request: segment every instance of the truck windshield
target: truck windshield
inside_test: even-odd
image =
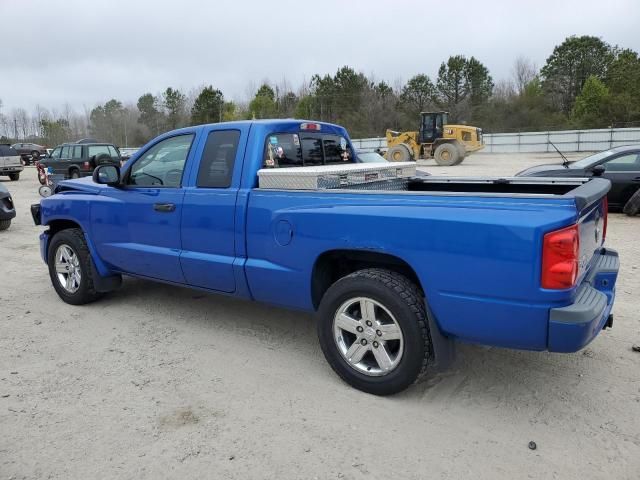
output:
[[[264,168],[291,167],[297,167],[317,165],[327,165],[351,163],[355,162],[350,146],[344,137],[338,135],[300,132],[300,134],[293,133],[270,134],[265,141]]]

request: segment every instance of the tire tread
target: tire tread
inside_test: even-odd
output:
[[[352,273],[343,277],[334,284],[335,285],[342,281],[364,279],[375,281],[396,294],[409,308],[413,314],[419,328],[421,339],[423,343],[423,356],[418,374],[414,380],[414,384],[423,380],[427,373],[430,362],[433,358],[432,343],[428,325],[427,312],[423,293],[415,284],[404,275],[390,270],[379,268],[367,268]],[[351,384],[350,380],[336,364],[341,360],[325,354],[328,362],[334,371],[347,383]]]

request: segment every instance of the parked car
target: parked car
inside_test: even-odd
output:
[[[377,152],[373,151],[372,152],[358,151],[357,154],[357,161],[361,163],[384,163],[389,161]]]
[[[43,146],[33,143],[16,143],[10,146],[15,149],[22,157],[26,165],[28,165],[32,162],[34,162],[42,156],[47,155],[47,149]]]
[[[0,183],[0,231],[5,230],[9,228],[12,220],[16,216],[15,207],[12,198],[6,186]]]
[[[50,173],[63,175],[67,178],[79,178],[91,175],[96,166],[104,164],[120,165],[121,160],[119,151],[113,144],[103,143],[69,143],[58,146],[52,151],[50,155],[42,159],[38,164],[43,168],[48,169]]]
[[[612,186],[607,196],[610,210],[615,211],[621,211],[632,197],[640,188],[640,145],[630,145],[617,147],[591,155],[577,161],[566,161],[561,164],[547,164],[531,167],[516,174],[517,176],[534,177],[590,177],[594,175],[601,175],[611,181]]]
[[[0,176],[8,176],[13,181],[19,180],[20,174],[23,171],[24,167],[22,163],[21,157],[17,151],[7,144],[0,144]]]
[[[616,251],[604,247],[607,219],[605,198],[611,184],[607,179],[483,178],[415,177],[415,163],[358,164],[346,130],[334,124],[283,119],[202,125],[169,132],[149,142],[123,167],[100,165],[90,178],[61,181],[53,195],[30,207],[35,224],[48,227],[40,236],[41,253],[48,266],[52,286],[63,301],[75,305],[89,303],[120,286],[123,274],[316,313],[319,340],[326,359],[338,375],[355,388],[378,395],[398,393],[423,376],[429,367],[443,367],[450,360],[454,340],[511,348],[574,353],[592,341],[604,327],[610,326],[619,263]]]

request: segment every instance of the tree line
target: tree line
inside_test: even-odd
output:
[[[89,136],[123,146],[140,145],[162,132],[189,125],[255,118],[304,118],[343,124],[354,138],[382,136],[387,128],[402,130],[416,130],[420,111],[443,110],[449,111],[449,122],[480,126],[487,132],[497,132],[575,128],[604,128],[629,125],[640,121],[640,58],[637,52],[611,45],[594,36],[571,36],[555,48],[541,69],[523,56],[514,61],[511,78],[495,82],[486,66],[477,58],[455,55],[442,62],[434,79],[425,74],[417,74],[404,83],[391,84],[365,75],[348,66],[341,67],[333,74],[313,75],[309,81],[295,90],[285,81],[275,84],[266,80],[257,88],[252,88],[245,101],[230,101],[213,85],[202,86],[187,93],[171,87],[159,93],[144,92],[134,104],[113,99],[79,113],[67,106],[62,111],[48,110],[38,106],[32,115],[19,107],[4,115],[0,99],[0,142],[29,139],[51,146]]]

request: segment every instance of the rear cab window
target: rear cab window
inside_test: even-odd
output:
[[[265,144],[263,167],[268,168],[347,164],[355,162],[354,156],[346,137],[334,134],[313,133],[302,132],[298,133],[274,133],[267,136]]]

